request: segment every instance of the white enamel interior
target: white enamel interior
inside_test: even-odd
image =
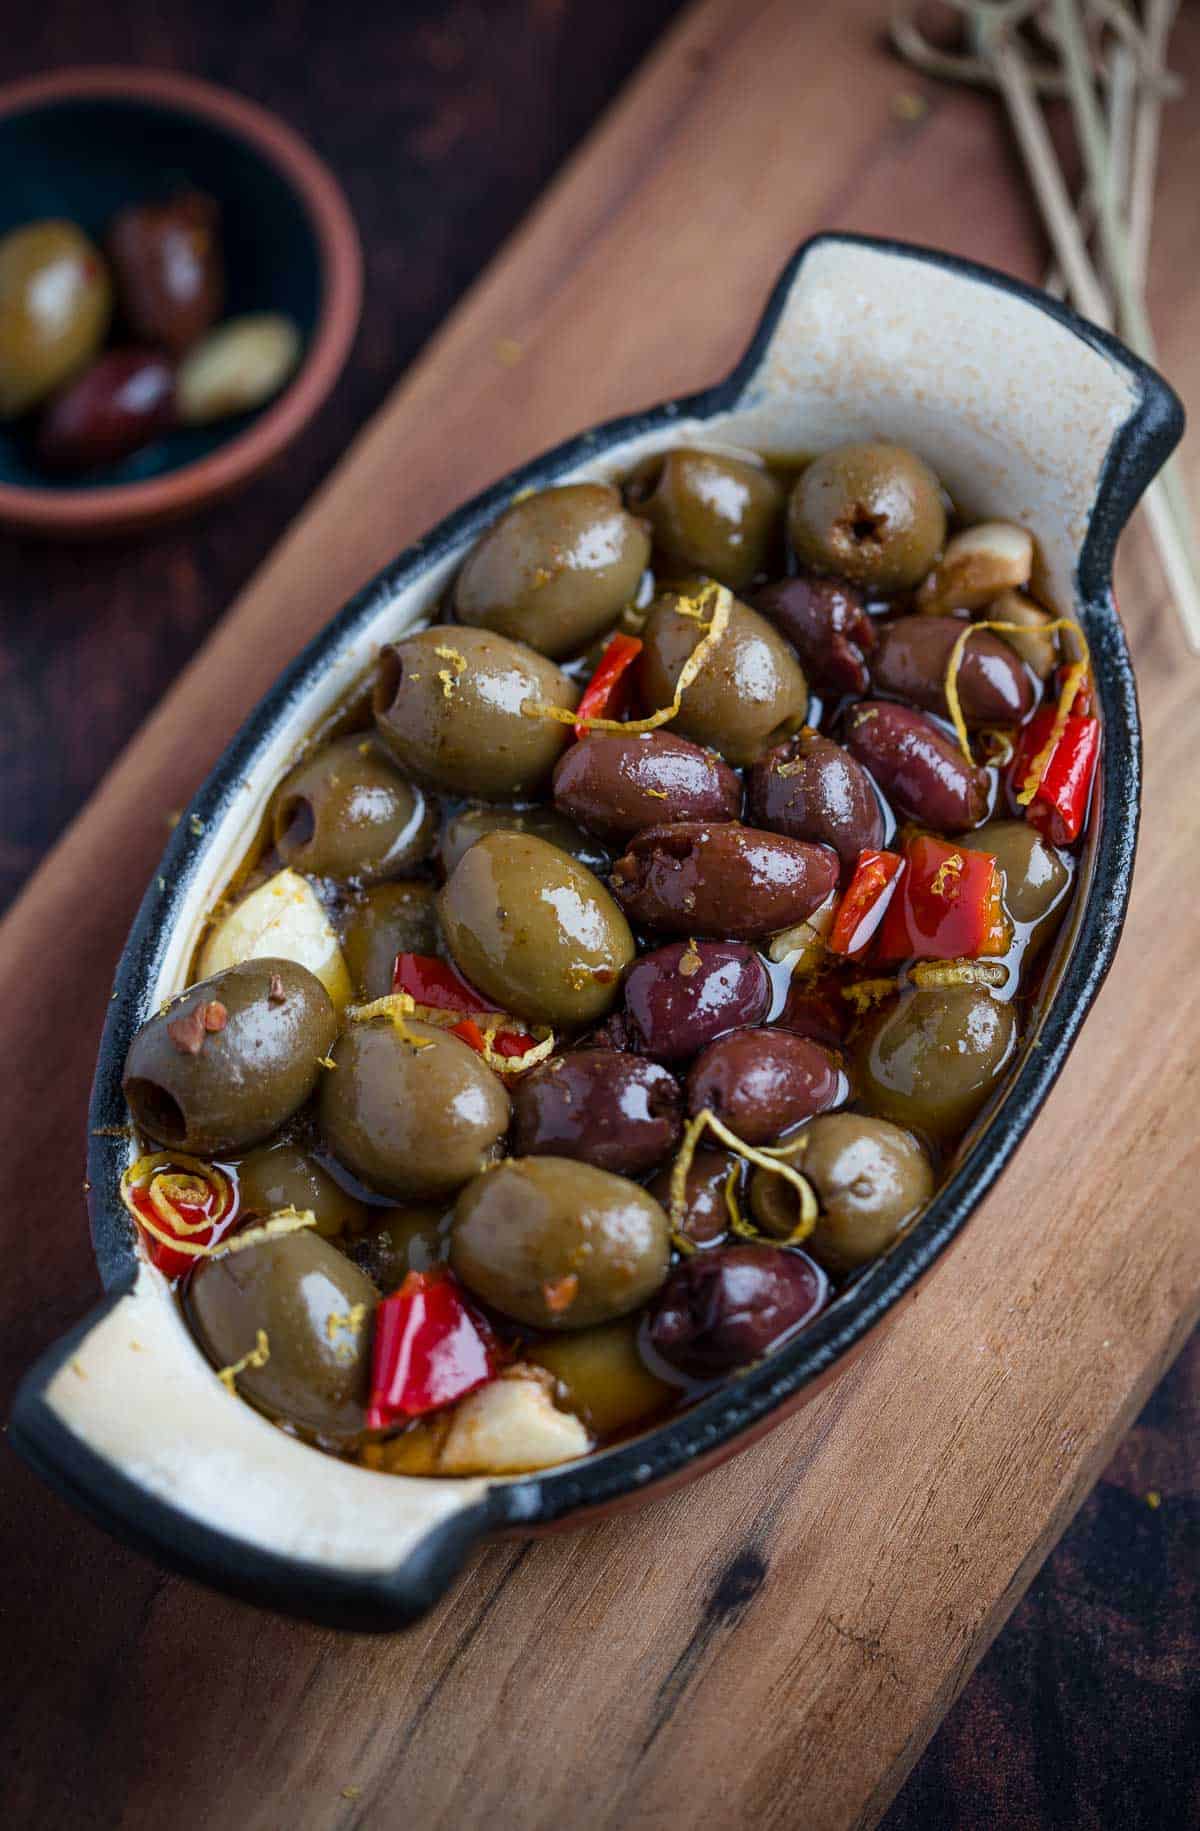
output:
[[[1037,536],[1044,569],[1039,584],[1052,602],[1069,607],[1077,559],[1109,444],[1138,404],[1130,376],[1048,316],[1001,289],[901,254],[830,241],[805,258],[765,358],[741,408],[705,422],[674,421],[563,471],[560,480],[615,477],[648,453],[681,443],[743,447],[781,455],[812,452],[851,438],[886,437],[912,446],[930,461],[966,512],[1020,521]],[[343,1464],[292,1440],[226,1392],[192,1342],[163,1279],[145,1264],[134,1289],[100,1322],[47,1386],[46,1401],[70,1429],[149,1492],[213,1527],[271,1551],[346,1570],[377,1571],[394,1567],[434,1524],[477,1498],[485,1482],[387,1477]],[[383,608],[336,657],[308,700],[277,733],[243,799],[215,830],[183,921],[172,938],[159,983],[146,990],[146,1011],[180,987],[204,914],[253,839],[270,793],[306,734],[368,668],[379,645],[426,616],[462,557],[456,549]]]

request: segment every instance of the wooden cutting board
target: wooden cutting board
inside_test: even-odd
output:
[[[353,1640],[261,1616],[160,1573],[95,1532],[9,1460],[0,1492],[0,1615],[10,1652],[0,1715],[0,1750],[17,1821],[269,1828],[336,1825],[840,1827],[874,1824],[1200,1310],[1195,934],[1200,878],[1199,666],[1185,655],[1144,532],[1134,529],[1121,554],[1120,589],[1139,669],[1148,745],[1146,817],[1132,913],[1116,969],[1034,1134],[952,1258],[885,1338],[803,1414],[727,1466],[654,1508],[572,1534],[487,1548],[431,1617],[402,1639]],[[881,0],[705,0],[673,31],[397,390],[128,751],[0,928],[2,1388],[95,1294],[79,1190],[87,1087],[114,961],[174,806],[180,806],[284,660],[394,550],[510,465],[598,418],[709,382],[732,364],[792,246],[819,227],[843,227],[933,242],[1034,278],[1044,257],[998,110],[986,96],[926,89],[892,61],[880,39]],[[1200,274],[1172,250],[1193,246],[1197,112],[1169,115],[1153,296],[1168,374],[1200,397],[1200,356],[1192,332]],[[1176,62],[1200,67],[1200,15],[1179,25]]]

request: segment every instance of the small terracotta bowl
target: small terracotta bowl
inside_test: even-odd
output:
[[[0,524],[29,533],[89,539],[176,518],[234,490],[281,453],[323,403],[344,364],[358,323],[363,265],[358,235],[345,198],[327,168],[292,130],[250,101],[191,78],[139,69],[83,68],[55,72],[0,89],[0,233],[45,216],[72,219],[97,239],[122,205],[192,186],[213,196],[221,208],[227,272],[226,315],[275,309],[296,320],[305,341],[301,364],[285,391],[256,412],[197,428],[179,429],[118,464],[84,478],[59,482],[36,468],[23,427],[0,424]]]

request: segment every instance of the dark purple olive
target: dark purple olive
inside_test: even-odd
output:
[[[634,1046],[650,1056],[673,1062],[691,1057],[726,1030],[762,1021],[771,1003],[771,985],[761,958],[748,946],[735,942],[686,942],[671,943],[642,956],[629,971],[625,984],[625,1014]]]
[[[801,1251],[747,1244],[698,1253],[678,1263],[649,1306],[648,1339],[653,1349],[670,1365],[697,1378],[713,1377],[741,1367],[769,1352],[787,1335],[813,1319],[825,1305],[829,1283],[820,1268]]]
[[[106,247],[114,270],[120,312],[134,337],[159,345],[178,357],[214,325],[223,310],[224,282],[219,232],[219,210],[212,198],[190,191],[162,203],[147,203],[124,208],[113,220]]]
[[[694,1116],[707,1108],[745,1142],[756,1146],[771,1142],[793,1126],[843,1103],[848,1093],[848,1080],[825,1049],[813,1041],[788,1030],[759,1028],[733,1031],[710,1045],[693,1064],[686,1083],[688,1113]]]
[[[942,831],[966,831],[986,818],[991,786],[986,770],[968,764],[957,744],[925,714],[883,701],[864,701],[852,708],[845,723],[845,746],[869,771],[899,814]]]
[[[684,1208],[677,1231],[698,1245],[707,1246],[722,1238],[729,1231],[730,1217],[726,1194],[731,1172],[736,1169],[740,1180],[741,1160],[725,1150],[701,1148],[695,1151],[685,1179]],[[668,1167],[647,1184],[648,1191],[670,1214],[671,1192],[671,1171]]]
[[[626,853],[615,863],[610,881],[616,898],[632,921],[647,928],[682,935],[720,935],[753,940],[805,921],[828,897],[838,881],[838,856],[828,848],[737,825],[686,822],[647,830],[635,837]]]
[[[596,733],[569,747],[556,766],[553,781],[554,801],[559,810],[589,830],[609,839],[625,839],[648,827],[676,821],[730,821],[738,818],[742,789],[737,775],[721,758],[697,745],[664,732],[631,737]]]
[[[870,670],[874,689],[946,717],[950,714],[944,683],[950,656],[966,626],[957,618],[932,615],[916,615],[899,619],[883,628]],[[1022,722],[1032,710],[1035,692],[1028,672],[1010,646],[989,630],[979,629],[968,635],[957,670],[957,689],[963,717],[970,726],[1004,725]]]
[[[797,652],[813,688],[839,694],[862,694],[869,685],[867,658],[876,645],[876,629],[866,609],[862,591],[842,578],[801,575],[764,586],[753,598],[753,606],[788,639]]]
[[[808,729],[772,750],[748,773],[748,815],[755,825],[798,839],[826,844],[835,848],[845,872],[854,870],[860,850],[878,848],[884,843],[885,825],[880,803],[862,766],[842,746]]]
[[[842,1049],[849,1025],[850,1007],[842,996],[836,979],[816,980],[798,976],[791,983],[783,1011],[776,1021],[780,1027],[832,1048]]]
[[[105,353],[46,407],[38,426],[35,451],[39,462],[51,471],[79,471],[118,462],[171,429],[175,416],[175,380],[172,365],[160,352],[144,349],[122,349]]]
[[[514,1154],[569,1157],[617,1174],[637,1177],[656,1167],[679,1142],[682,1123],[682,1096],[673,1075],[656,1061],[594,1048],[550,1059],[521,1080],[513,1091]]]

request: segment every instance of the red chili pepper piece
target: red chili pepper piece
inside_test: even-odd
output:
[[[1098,718],[1070,713],[1031,802],[1023,809],[1026,818],[1052,845],[1069,845],[1079,837],[1087,812],[1099,754],[1100,730]],[[1021,732],[1009,773],[1009,788],[1014,798],[1020,793],[1053,731],[1056,715],[1054,706],[1046,705],[1038,711]]]
[[[153,1227],[176,1236],[190,1245],[207,1246],[223,1237],[236,1217],[237,1207],[236,1198],[218,1208],[216,1198],[211,1192],[204,1202],[196,1204],[177,1202],[171,1204],[184,1226],[172,1228],[171,1221],[152,1204],[148,1185],[132,1189],[129,1193],[134,1207]],[[192,1270],[199,1261],[194,1255],[175,1251],[148,1231],[143,1231],[143,1239],[151,1262],[169,1279],[178,1279]],[[208,1220],[208,1225],[202,1228],[197,1224]]]
[[[475,1013],[492,1013],[498,1008],[489,1003],[447,963],[438,958],[404,952],[396,957],[393,976],[393,992],[408,993],[416,1003],[437,1009]]]
[[[477,1052],[482,1054],[484,1049],[484,1036],[478,1025],[471,1019],[466,1019],[452,1026],[449,1033],[461,1039]]]
[[[993,856],[922,835],[905,846],[905,870],[880,927],[876,956],[879,961],[970,958],[1005,953],[1011,936],[1003,910],[1000,874]]]
[[[498,1351],[485,1321],[470,1309],[453,1274],[447,1271],[410,1272],[398,1292],[380,1303],[376,1312],[370,1399],[367,1412],[368,1429],[381,1430],[453,1403],[497,1376]]]
[[[837,907],[828,943],[831,952],[854,957],[864,951],[880,926],[895,891],[897,880],[903,868],[903,858],[891,851],[866,849],[860,852],[854,873]]]
[[[618,632],[609,642],[581,697],[577,710],[577,718],[614,718],[624,709],[632,682],[629,670],[643,648],[641,639]],[[583,738],[587,733],[587,726],[580,722],[575,725],[575,738]]]

